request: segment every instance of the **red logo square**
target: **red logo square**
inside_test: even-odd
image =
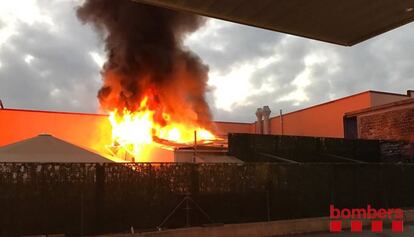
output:
[[[358,220],[355,220],[351,221],[351,232],[362,232],[362,221]]]
[[[330,232],[341,232],[342,230],[342,221],[330,221]]]
[[[371,231],[374,232],[382,232],[383,230],[383,221],[381,220],[373,220],[371,223]]]
[[[403,221],[401,220],[397,220],[399,221],[392,221],[392,232],[399,232],[399,233],[403,232]]]

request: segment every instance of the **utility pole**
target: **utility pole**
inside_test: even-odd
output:
[[[196,163],[197,151],[197,130],[194,130],[194,152],[193,159],[193,163]]]
[[[280,117],[281,131],[281,135],[284,135],[284,132],[283,119],[282,109],[280,109]]]

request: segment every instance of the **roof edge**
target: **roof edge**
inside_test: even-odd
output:
[[[354,94],[336,99],[318,104],[308,107],[294,111],[283,114],[281,115],[284,116],[300,112],[318,107],[329,104],[337,102],[343,100],[358,96],[365,94],[367,94],[372,92],[374,91],[367,90],[369,91],[365,91]],[[274,119],[275,118],[280,117],[280,115],[276,115],[276,116],[270,118],[270,119]]]
[[[102,116],[108,116],[108,114],[89,113],[76,112],[62,111],[55,111],[39,110],[23,109],[5,108],[4,109],[0,109],[0,111],[9,111],[22,112],[26,112],[43,113],[47,113],[64,114],[82,115]]]
[[[398,96],[402,96],[411,98],[410,97],[410,91],[414,91],[414,90],[407,90],[407,93],[405,94],[390,92],[379,91],[373,90],[369,90],[366,92],[369,92],[379,94],[393,95]]]
[[[372,107],[358,110],[345,113],[344,117],[350,117],[354,116],[367,112],[373,112],[392,107],[397,106],[403,106],[407,104],[414,103],[414,98],[408,98],[408,99],[397,101],[385,104]]]

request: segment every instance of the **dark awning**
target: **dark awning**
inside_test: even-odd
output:
[[[258,27],[332,43],[341,45],[350,46],[411,22],[414,20],[414,0],[339,0],[335,1],[331,0],[260,0],[253,1],[249,0],[135,0],[135,1],[192,13]]]

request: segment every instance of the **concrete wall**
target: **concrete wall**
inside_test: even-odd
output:
[[[93,114],[73,113],[23,110],[5,109],[0,109],[0,146],[6,145],[12,143],[35,136],[42,133],[47,133],[77,145],[84,146],[98,150],[103,150],[105,145],[110,143],[111,140],[110,125],[106,115]],[[253,131],[253,125],[249,123],[215,122],[218,135],[225,136],[229,133],[239,132],[240,133],[249,133]]]
[[[356,163],[361,162],[376,163],[380,162],[395,163],[399,162],[404,163],[414,163],[414,144],[404,141],[375,140],[359,139],[351,139],[299,136],[262,135],[252,134],[230,134],[228,142],[229,146],[229,154],[245,162],[300,163],[347,163]]]
[[[344,137],[343,121],[343,117],[346,112],[371,107],[371,97],[369,92],[364,92],[362,93],[321,104],[301,110],[300,110],[283,115],[283,135],[302,136],[336,137],[340,138]],[[271,134],[275,134],[279,135],[282,134],[280,116],[271,118]]]
[[[98,150],[103,149],[99,144],[110,144],[109,136],[106,132],[109,128],[110,125],[105,115],[73,113],[53,112],[40,111],[18,110],[6,109],[0,110],[0,146],[12,143],[35,136],[42,133],[47,133],[77,145],[89,147]]]
[[[375,140],[354,140],[335,138],[311,137],[288,136],[272,135],[238,134],[230,134],[229,139],[229,151],[230,155],[234,156],[243,161],[248,162],[271,162],[284,163],[288,162],[311,163],[315,162],[319,163],[354,162],[378,162],[387,161],[381,156],[379,142]]]
[[[251,123],[246,123],[228,122],[216,121],[213,123],[215,123],[217,130],[218,135],[227,137],[228,133],[254,133],[254,125]]]
[[[297,235],[300,234],[308,234],[313,233],[313,235],[309,235],[309,237],[322,236],[335,236],[333,233],[329,234],[330,230],[330,223],[331,219],[328,217],[322,217],[318,218],[313,218],[273,221],[249,223],[220,225],[215,226],[184,228],[152,232],[136,233],[105,235],[105,237],[194,237],[192,236],[203,237],[256,237],[283,236],[281,237],[294,236],[298,237],[306,235]],[[414,221],[414,210],[404,210],[403,219],[404,223],[410,223]],[[345,231],[350,231],[351,225],[351,220],[347,219],[348,220],[342,220],[342,229]],[[371,225],[371,221],[368,219],[363,219],[362,222],[364,229],[369,229]],[[386,228],[391,225],[393,219],[383,219],[384,227]],[[404,237],[408,236],[410,232],[404,226],[404,231],[407,235],[400,234],[399,236]],[[338,235],[336,236],[353,236],[353,234],[349,232]],[[364,235],[359,234],[358,237],[369,236],[374,236],[370,234]],[[390,236],[384,233],[383,236]]]

